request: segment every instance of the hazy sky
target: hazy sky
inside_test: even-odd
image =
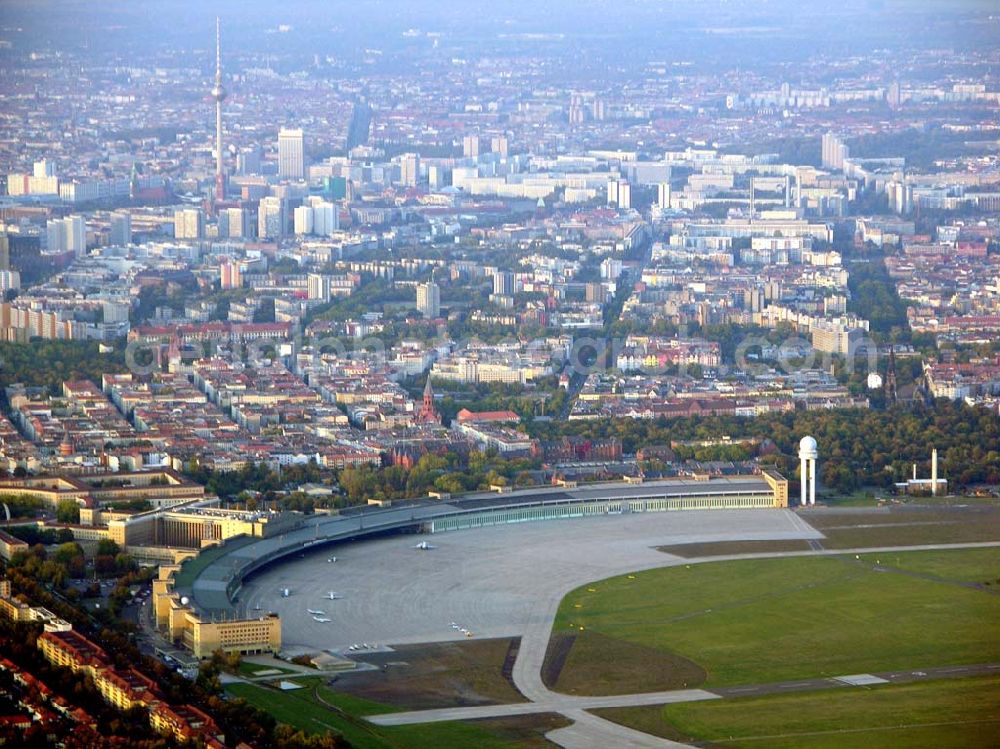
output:
[[[38,48],[70,48],[82,45],[92,51],[134,55],[168,47],[198,49],[211,42],[214,15],[222,16],[230,46],[255,51],[344,52],[376,45],[389,51],[412,43],[401,36],[409,28],[442,33],[449,44],[515,39],[522,34],[562,34],[574,39],[592,39],[619,46],[621,54],[656,55],[659,49],[716,55],[768,53],[774,45],[783,45],[787,53],[808,54],[810,49],[858,54],[875,48],[893,46],[995,48],[1000,37],[1000,14],[996,0],[667,0],[392,0],[158,0],[0,0],[0,37],[22,52]],[[290,28],[278,34],[279,24]],[[986,20],[991,10],[998,18]]]

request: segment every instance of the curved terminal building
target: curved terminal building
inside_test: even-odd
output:
[[[152,591],[157,626],[172,640],[189,648],[198,657],[205,657],[218,649],[248,653],[280,650],[281,644],[281,622],[275,614],[254,615],[239,602],[243,582],[256,572],[283,559],[322,546],[403,532],[433,534],[488,526],[567,518],[691,510],[787,508],[788,504],[788,481],[771,470],[758,475],[690,478],[633,483],[609,483],[580,487],[570,486],[467,495],[460,498],[423,499],[348,509],[337,514],[298,515],[296,521],[276,523],[262,535],[240,535],[208,548],[181,564],[162,565]]]

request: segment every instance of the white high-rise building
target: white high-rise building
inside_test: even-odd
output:
[[[426,318],[435,318],[439,316],[440,312],[440,287],[432,281],[417,286],[417,293],[416,304],[418,311],[422,313]]]
[[[55,163],[47,159],[43,159],[33,163],[33,176],[38,179],[54,177],[56,176]]]
[[[226,208],[219,211],[219,235],[223,238],[242,238],[248,236],[246,213],[242,208]]]
[[[658,184],[658,191],[657,204],[660,209],[670,209],[671,193],[670,182],[662,182]]]
[[[319,274],[309,274],[307,280],[307,298],[311,301],[317,301],[325,303],[330,302],[331,292],[331,280],[329,275]]]
[[[73,252],[78,258],[86,254],[86,226],[83,216],[70,216],[63,219],[56,219],[48,221],[46,227],[47,244],[50,252]]]
[[[303,130],[281,128],[278,137],[278,173],[279,177],[290,179],[303,179],[305,175],[304,148],[304,135]]]
[[[415,153],[407,153],[402,155],[400,160],[401,176],[400,181],[405,186],[412,187],[418,184],[420,176],[420,162],[419,155]]]
[[[132,243],[131,228],[131,217],[129,213],[125,212],[113,212],[110,218],[109,243],[113,246],[124,246]]]
[[[174,216],[174,235],[175,239],[201,239],[204,235],[204,219],[201,210],[192,208],[175,211]]]
[[[478,159],[481,151],[481,140],[479,135],[468,135],[463,138],[463,156],[466,158],[471,158]]]
[[[339,231],[339,212],[333,203],[318,200],[312,204],[313,220],[313,234],[320,236],[330,236]]]
[[[258,238],[278,239],[284,236],[286,232],[287,212],[285,201],[279,198],[270,196],[260,199],[258,210]]]
[[[514,277],[513,273],[506,271],[498,271],[493,276],[493,295],[513,296],[514,292]]]
[[[612,180],[608,182],[608,205],[613,205],[623,210],[629,210],[631,207],[631,185],[627,180],[621,179],[616,180]]]
[[[822,135],[822,167],[837,170],[843,170],[845,161],[849,158],[849,149],[840,138],[830,133]]]
[[[314,234],[314,209],[310,206],[304,205],[295,208],[293,213],[294,233],[298,235]]]
[[[444,169],[437,165],[430,165],[428,168],[428,179],[429,185],[432,190],[438,190],[446,185],[446,174]]]

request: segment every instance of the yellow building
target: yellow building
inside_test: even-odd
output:
[[[15,537],[4,531],[0,530],[0,557],[8,561],[18,552],[28,550],[29,546],[26,542]]]
[[[787,508],[789,491],[788,484],[788,480],[776,471],[769,469],[764,469],[761,474],[772,490],[774,495],[774,507]]]
[[[249,654],[269,652],[275,653],[281,650],[281,623],[278,615],[270,614],[256,618],[207,621],[197,613],[187,600],[180,597],[173,589],[173,576],[180,568],[180,564],[160,565],[158,578],[152,582],[152,602],[156,625],[161,630],[174,642],[179,642],[191,650],[197,658],[207,658],[216,650]]]
[[[239,619],[218,622],[202,621],[194,612],[188,612],[185,617],[186,623],[183,634],[183,643],[199,658],[209,657],[216,650],[246,654],[265,653],[275,653],[281,649],[281,624],[277,614],[270,614],[254,619]]]

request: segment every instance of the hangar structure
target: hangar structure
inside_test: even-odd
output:
[[[197,657],[205,657],[217,648],[244,653],[280,649],[280,622],[273,615],[255,616],[240,603],[239,595],[244,581],[255,572],[286,558],[325,545],[359,540],[397,532],[437,533],[502,524],[631,513],[694,510],[787,508],[789,482],[778,473],[766,470],[757,475],[681,478],[635,483],[607,483],[578,488],[553,487],[468,495],[458,498],[409,500],[388,505],[351,508],[338,513],[303,516],[299,524],[275,535],[236,537],[202,551],[199,555],[180,564],[162,565],[153,586],[153,603],[157,626],[175,641],[190,647]],[[253,641],[242,641],[241,632],[254,632]]]

